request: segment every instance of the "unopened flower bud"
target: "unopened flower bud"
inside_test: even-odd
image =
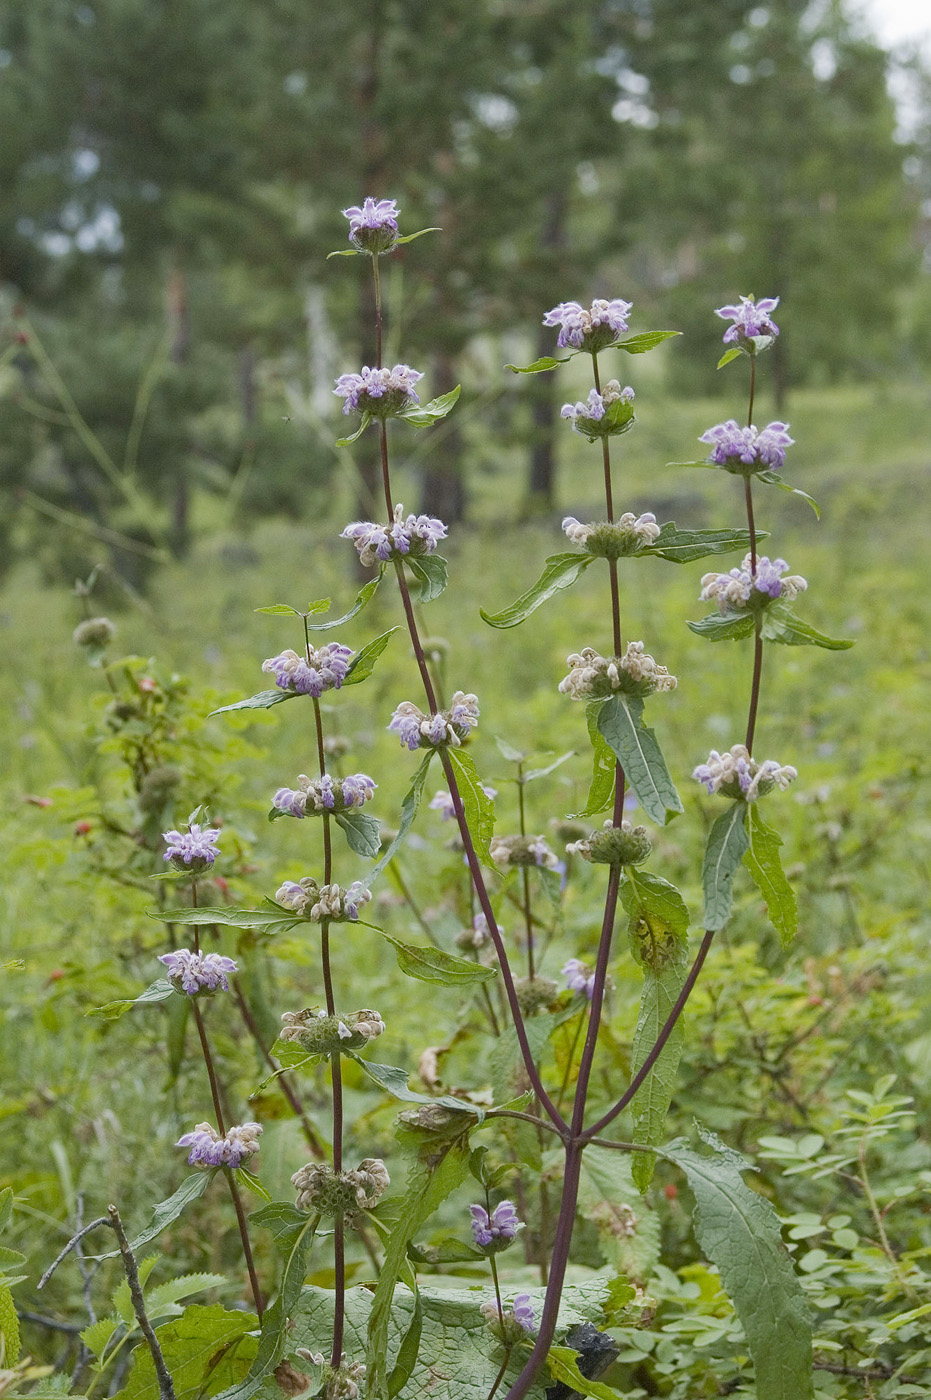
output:
[[[542,835],[493,836],[490,845],[490,852],[493,863],[500,866],[520,866],[556,869],[559,865],[559,860]]]
[[[98,617],[81,622],[74,630],[73,639],[76,645],[87,648],[105,648],[113,638],[116,630],[114,625],[107,617]]]
[[[520,1011],[527,1017],[531,1017],[538,1011],[550,1006],[556,999],[558,992],[558,985],[549,978],[536,976],[532,978],[523,978],[515,980],[515,990]]]
[[[179,769],[170,765],[159,765],[148,772],[143,779],[139,789],[138,800],[142,812],[159,814],[171,798],[183,778]]]

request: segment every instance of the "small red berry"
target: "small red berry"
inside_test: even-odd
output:
[[[92,823],[88,820],[80,820],[74,824],[74,835],[86,835],[90,833],[92,829]]]
[[[671,1201],[676,1199],[678,1195],[678,1186],[674,1183],[668,1183],[664,1188],[664,1193],[667,1199]]]

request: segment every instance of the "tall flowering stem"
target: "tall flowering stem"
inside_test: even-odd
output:
[[[758,615],[754,638],[754,660],[746,735],[746,748],[752,753],[761,683],[763,656],[762,618]],[[756,575],[757,565],[756,532],[753,507],[751,476],[749,472],[744,475],[746,512],[750,539],[750,560],[751,574]],[[756,379],[756,355],[751,353],[748,422],[748,428],[752,425]]]

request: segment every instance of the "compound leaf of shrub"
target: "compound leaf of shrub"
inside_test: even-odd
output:
[[[469,959],[460,958],[432,945],[415,946],[406,944],[388,934],[384,934],[385,939],[394,947],[399,968],[405,975],[420,981],[449,986],[462,986],[487,980],[496,976],[496,969]]]
[[[372,859],[377,856],[381,848],[380,826],[378,820],[367,813],[357,810],[347,810],[335,814],[335,821],[345,834],[350,848],[358,855]]]
[[[639,552],[644,555],[656,555],[672,562],[685,563],[712,555],[748,549],[750,542],[749,532],[745,530],[679,530],[673,521],[662,525],[660,534],[652,544]],[[765,538],[760,531],[756,539]]]
[[[384,651],[391,637],[399,628],[393,627],[374,639],[361,649],[351,662],[346,675],[342,683],[344,686],[362,682],[372,674],[375,664]]]
[[[725,640],[738,640],[753,634],[755,625],[753,616],[745,613],[715,613],[697,621],[687,621],[687,625],[691,631],[713,642]]]
[[[158,1339],[179,1400],[204,1392],[211,1381],[215,1386],[218,1379],[232,1379],[243,1364],[236,1368],[233,1350],[236,1342],[256,1327],[258,1320],[255,1313],[225,1310],[222,1306],[193,1304],[187,1307],[179,1318],[158,1328]],[[160,1390],[149,1348],[139,1347],[134,1354],[134,1363],[125,1386],[120,1393],[124,1400],[159,1400]]]
[[[448,748],[447,753],[455,773],[469,831],[479,856],[486,865],[493,867],[489,844],[494,832],[495,810],[493,798],[489,798],[481,782],[473,760],[470,755],[461,749]]]
[[[766,904],[769,919],[779,934],[784,947],[788,946],[798,933],[798,914],[796,897],[782,867],[779,852],[782,840],[776,831],[766,825],[759,813],[757,802],[747,804],[749,847],[742,858]]]
[[[779,1221],[770,1204],[745,1184],[741,1174],[747,1165],[738,1153],[724,1147],[713,1134],[702,1134],[703,1140],[714,1148],[714,1156],[701,1155],[680,1141],[664,1149],[664,1155],[683,1169],[696,1200],[695,1230],[698,1243],[710,1261],[718,1268],[721,1280],[743,1326],[755,1369],[755,1384],[758,1400],[809,1400],[812,1395],[812,1328],[805,1297],[781,1238]]]
[[[630,786],[649,817],[662,826],[684,810],[653,730],[642,723],[643,699],[618,693],[604,700],[598,716],[598,728],[623,767]]]
[[[441,595],[447,586],[448,580],[448,562],[444,557],[434,554],[413,557],[408,555],[405,561],[418,581],[419,589],[414,601],[420,604],[428,603]]]
[[[787,605],[778,604],[769,608],[764,612],[762,622],[762,637],[767,640],[787,645],[815,645],[828,650],[847,650],[855,644],[852,640],[831,638],[815,629],[797,617]]]
[[[325,631],[341,626],[357,615],[364,608],[374,595],[377,590],[385,571],[385,566],[381,565],[378,573],[361,588],[353,604],[347,613],[338,618],[318,623],[313,623],[305,619],[305,625],[309,631]]]
[[[732,904],[733,878],[749,845],[746,822],[747,804],[742,800],[734,800],[728,810],[717,818],[710,832],[703,860],[702,879],[705,903],[703,921],[706,930],[717,930],[724,927],[730,916]]]
[[[547,557],[544,569],[539,579],[511,605],[497,613],[491,614],[481,609],[481,616],[488,624],[500,629],[507,629],[520,624],[542,604],[555,594],[571,586],[594,560],[593,555],[574,553],[561,553]]]

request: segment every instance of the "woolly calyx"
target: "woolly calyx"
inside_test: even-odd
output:
[[[263,1132],[262,1126],[254,1121],[229,1128],[223,1136],[207,1122],[196,1124],[194,1131],[181,1136],[176,1145],[191,1148],[188,1158],[189,1164],[206,1168],[224,1166],[236,1169],[259,1150],[258,1138]]]
[[[471,927],[461,930],[456,936],[455,941],[457,946],[464,949],[478,950],[491,945],[492,941],[485,913],[478,912],[473,918]]]
[[[771,560],[764,555],[756,559],[756,572],[752,571],[752,557],[748,552],[741,567],[732,569],[729,573],[709,573],[703,576],[700,601],[715,601],[722,614],[734,610],[764,608],[777,599],[791,601],[800,593],[807,589],[807,582],[802,576],[788,575],[784,577],[789,566],[784,559]]]
[[[488,1254],[496,1253],[509,1246],[524,1227],[512,1202],[506,1200],[499,1203],[490,1214],[482,1204],[470,1204],[471,1227],[474,1243]]]
[[[643,642],[630,642],[623,657],[605,658],[590,647],[568,657],[569,673],[559,684],[558,690],[574,699],[605,698],[619,691],[629,694],[645,696],[656,691],[668,691],[676,688],[677,680],[649,654],[645,653]]]
[[[353,540],[363,566],[370,567],[379,562],[387,562],[395,557],[432,555],[440,541],[448,536],[446,526],[438,518],[425,515],[405,514],[403,504],[396,503],[392,520],[386,524],[367,521],[355,521],[345,527],[339,537]]]
[[[699,441],[711,445],[708,461],[736,474],[750,475],[762,471],[780,471],[784,465],[787,448],[795,444],[788,433],[789,424],[774,420],[761,430],[752,425],[742,426],[732,419],[712,427],[699,437]]]
[[[163,859],[170,862],[175,869],[190,874],[195,874],[210,867],[219,853],[219,849],[216,842],[220,834],[219,829],[206,829],[193,822],[185,834],[172,829],[161,834],[167,845]]]
[[[596,388],[590,390],[587,401],[563,404],[560,417],[570,421],[572,428],[591,441],[624,433],[632,426],[634,419],[633,403],[635,396],[634,390],[628,385],[622,389],[618,380],[610,380],[600,394]]]
[[[635,555],[653,543],[660,533],[654,513],[645,513],[636,518],[632,512],[626,512],[615,522],[603,521],[585,524],[570,516],[563,519],[562,527],[570,541],[581,546],[591,555],[608,559],[616,559]]]
[[[276,685],[281,689],[298,694],[308,694],[317,699],[327,690],[340,688],[348,672],[352,652],[351,648],[332,642],[318,648],[308,645],[305,656],[301,656],[290,648],[276,656],[265,660],[262,665],[262,672],[274,675]]]
[[[474,694],[456,691],[449,709],[429,716],[411,702],[402,702],[396,709],[387,727],[389,731],[397,734],[402,745],[412,751],[418,748],[437,748],[444,744],[458,748],[477,724],[480,712],[477,698]]]
[[[345,400],[342,410],[345,416],[357,411],[383,419],[394,416],[420,402],[415,385],[425,376],[406,364],[398,364],[390,369],[364,366],[360,372],[343,374],[336,381],[333,393]]]
[[[282,1025],[278,1039],[295,1043],[312,1055],[326,1056],[336,1052],[359,1051],[384,1032],[385,1025],[377,1011],[367,1009],[330,1015],[318,1008],[306,1008],[298,1012],[286,1012],[282,1014]]]
[[[609,818],[601,831],[597,831],[585,838],[568,844],[566,848],[568,854],[577,854],[587,861],[615,866],[639,865],[646,861],[652,850],[652,843],[644,826],[633,827],[630,822],[624,820],[619,828]]]
[[[337,1173],[329,1164],[316,1162],[306,1164],[291,1176],[297,1195],[296,1204],[299,1209],[327,1216],[353,1216],[361,1211],[373,1209],[391,1182],[384,1161],[369,1158],[362,1161],[357,1169]]]
[[[357,248],[376,255],[390,251],[396,244],[398,237],[398,218],[400,211],[396,201],[391,199],[376,199],[370,196],[365,198],[361,206],[350,206],[340,212],[349,220],[348,238]]]
[[[73,640],[76,645],[86,648],[105,648],[115,635],[115,625],[107,618],[103,616],[82,621],[73,631]]]
[[[490,852],[493,863],[499,866],[518,866],[557,869],[559,865],[558,858],[542,835],[493,836],[490,845]]]
[[[344,1352],[339,1367],[334,1369],[320,1354],[320,1361],[324,1362],[323,1371],[323,1389],[321,1393],[321,1400],[359,1400],[366,1375],[366,1365],[361,1362],[347,1362]],[[319,1364],[315,1355],[312,1359]]]
[[[556,999],[559,990],[555,981],[541,976],[530,977],[515,980],[515,990],[519,1008],[525,1017],[531,1017],[539,1011],[550,1006]]]
[[[180,949],[159,956],[159,960],[166,966],[168,979],[176,991],[192,996],[211,996],[218,990],[229,990],[227,975],[237,971],[237,964],[233,959],[214,953],[203,953],[192,950]]]
[[[725,332],[722,339],[725,344],[736,346],[751,355],[769,347],[779,334],[779,328],[770,317],[779,304],[780,298],[763,298],[758,301],[752,296],[741,296],[739,305],[733,304],[715,310],[715,316],[734,322]]]
[[[771,791],[774,786],[784,791],[798,775],[797,769],[789,765],[782,765],[776,760],[768,759],[759,763],[751,757],[745,745],[739,744],[722,754],[712,749],[706,762],[697,766],[693,771],[692,777],[705,785],[709,794],[720,793],[727,797],[751,802]]]
[[[543,325],[560,327],[556,346],[594,353],[613,345],[628,329],[628,318],[633,305],[619,298],[594,300],[589,309],[574,301],[561,303],[543,315]]]
[[[338,813],[354,808],[360,808],[373,797],[377,784],[367,774],[357,773],[342,779],[335,779],[328,773],[314,779],[305,774],[298,774],[296,789],[278,788],[273,798],[273,806],[276,810],[299,819],[309,815],[318,815],[324,812]]]
[[[320,922],[356,921],[361,907],[372,899],[372,893],[359,880],[344,890],[338,884],[320,885],[311,877],[303,877],[299,882],[287,881],[279,887],[275,897],[277,903],[294,912],[297,916]]]
[[[182,775],[179,769],[170,765],[161,765],[150,770],[143,779],[138,794],[138,803],[143,812],[154,814],[161,812],[181,782]]]

